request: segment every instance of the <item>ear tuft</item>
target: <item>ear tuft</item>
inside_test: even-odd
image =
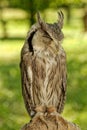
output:
[[[37,20],[40,25],[43,21],[42,20],[39,12],[37,12]]]
[[[59,11],[58,14],[58,25],[60,28],[61,30],[63,26],[64,15],[62,11]]]

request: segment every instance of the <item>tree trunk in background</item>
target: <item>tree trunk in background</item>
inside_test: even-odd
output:
[[[67,16],[67,24],[70,24],[71,14],[71,7],[70,6],[66,6]]]
[[[29,11],[30,14],[29,15],[30,26],[34,24],[35,22],[35,16],[36,10],[34,0],[30,0]]]
[[[84,31],[87,32],[87,11],[84,12],[83,21],[84,27]]]
[[[2,19],[1,21],[3,30],[3,37],[4,39],[7,38],[7,30],[6,26],[7,22],[6,21]]]
[[[29,19],[30,25],[30,26],[34,24],[35,22],[35,15],[34,17],[35,13],[32,11],[31,10]]]
[[[3,38],[7,38],[7,30],[6,26],[7,22],[8,21],[4,20],[3,15],[3,8],[0,8],[0,19],[2,27],[2,32],[3,30],[2,35],[3,33]]]
[[[71,10],[70,6],[68,6],[67,11],[67,24],[70,24],[71,14]]]

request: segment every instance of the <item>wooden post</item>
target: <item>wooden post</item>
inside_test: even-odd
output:
[[[69,122],[62,117],[62,116],[58,114],[59,115],[46,115],[48,116],[43,115],[37,116],[32,119],[31,122],[24,125],[21,130],[81,130],[78,126],[70,122]]]

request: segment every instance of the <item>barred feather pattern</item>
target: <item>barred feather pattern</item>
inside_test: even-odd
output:
[[[49,106],[53,106],[52,105],[56,107],[58,112],[60,113],[63,109],[65,99],[66,95],[65,96],[66,90],[66,58],[65,53],[62,48],[55,57],[52,57],[52,55],[48,55],[44,56],[40,54],[39,55],[37,54],[33,56],[29,54],[26,53],[23,57],[21,64],[22,76],[23,88],[22,86],[23,95],[25,102],[26,107],[29,114],[32,112],[33,112],[34,108],[39,105]]]
[[[55,37],[52,39],[48,29],[47,30],[47,31],[42,29],[42,25],[40,26],[39,24],[35,24],[31,29],[29,32],[24,45],[21,52],[21,61],[20,65],[21,71],[22,91],[23,96],[26,108],[29,114],[29,115],[33,116],[35,113],[35,108],[38,106],[44,106],[48,107],[49,106],[53,106],[56,108],[57,112],[61,113],[63,109],[66,96],[66,73],[66,55],[64,50],[61,45],[60,40],[58,41],[58,37],[57,39],[57,43]],[[62,37],[62,33],[57,31],[58,32],[59,40],[60,38],[60,34]],[[56,46],[57,44],[58,43],[58,46]],[[49,36],[48,34],[49,32]],[[55,43],[56,41],[56,45]]]

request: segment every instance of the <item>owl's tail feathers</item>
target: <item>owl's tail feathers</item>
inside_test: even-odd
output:
[[[32,111],[29,113],[31,117],[32,118],[36,116],[34,115],[38,115],[36,114],[40,113],[44,114],[46,111],[46,107],[41,105],[37,105],[39,106],[34,107]]]

